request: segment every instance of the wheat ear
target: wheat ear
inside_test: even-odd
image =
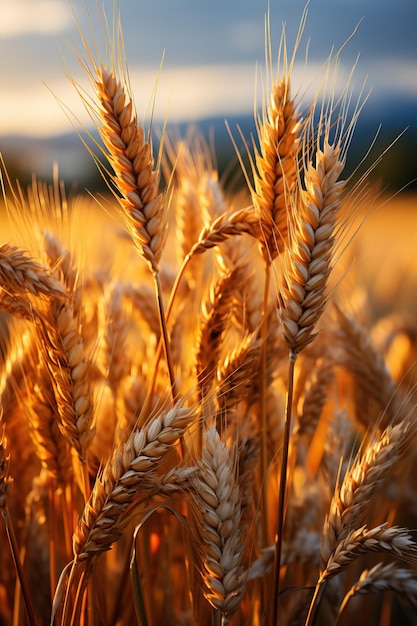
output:
[[[164,349],[167,363],[173,403],[177,397],[177,392],[162,291],[159,273],[159,264],[167,234],[166,204],[164,195],[159,192],[160,173],[159,164],[154,168],[151,131],[146,135],[144,128],[139,123],[129,82],[123,47],[123,38],[119,21],[117,25],[117,41],[111,44],[109,32],[105,30],[107,53],[111,61],[106,65],[96,58],[80,28],[80,34],[87,53],[87,60],[81,54],[78,59],[93,86],[98,103],[94,104],[73,81],[87,109],[94,118],[104,145],[101,149],[113,171],[109,173],[89,148],[93,158],[101,171],[105,171],[110,177],[115,195],[122,208],[128,229],[140,254],[149,267],[153,277]],[[159,351],[155,367],[156,371],[159,360]],[[104,25],[106,21],[103,11],[102,16]]]
[[[350,599],[357,595],[372,593],[382,593],[390,590],[402,595],[408,600],[415,610],[417,610],[417,580],[415,574],[412,570],[398,567],[395,563],[384,564],[380,563],[371,568],[363,571],[360,577],[345,596],[339,610],[335,626],[339,623],[339,620]]]
[[[239,608],[245,588],[246,576],[242,560],[244,542],[241,525],[240,491],[236,478],[236,464],[234,456],[220,438],[215,427],[212,427],[203,434],[203,446],[201,460],[197,461],[199,472],[193,479],[195,494],[193,504],[198,532],[198,550],[200,555],[205,598],[222,616],[222,625],[227,626],[230,618]]]
[[[120,444],[101,472],[96,478],[92,491],[79,520],[73,536],[74,561],[71,565],[70,580],[79,583],[79,592],[72,607],[69,605],[70,584],[68,584],[63,607],[63,623],[68,623],[69,614],[78,615],[87,583],[93,569],[94,558],[99,554],[110,549],[113,543],[119,539],[128,524],[135,505],[139,506],[140,498],[145,499],[158,494],[158,489],[168,494],[173,492],[172,481],[177,474],[173,473],[158,481],[157,471],[162,460],[175,448],[194,415],[193,411],[177,403],[172,409],[159,412],[143,427],[133,430],[124,443]],[[184,477],[180,471],[177,475],[180,481],[179,490],[183,487]],[[189,479],[186,471],[185,482]]]
[[[99,103],[99,112],[101,120],[100,134],[107,149],[106,156],[114,171],[114,183],[122,195],[120,201],[124,209],[129,228],[141,254],[150,266],[152,272],[158,272],[158,265],[165,241],[167,227],[163,197],[159,192],[159,172],[153,169],[152,148],[150,138],[146,141],[143,127],[139,126],[132,99],[126,86],[115,76],[114,72],[104,67],[96,67],[96,91]]]
[[[365,552],[376,550],[390,550],[400,558],[407,560],[406,549],[400,546],[409,545],[409,558],[413,563],[416,558],[416,547],[404,530],[396,528],[388,528],[383,524],[369,531],[363,524],[373,502],[373,497],[393,466],[405,453],[412,437],[411,422],[388,427],[381,437],[377,438],[375,442],[367,447],[362,456],[358,456],[351,468],[347,471],[340,487],[336,491],[330,506],[330,511],[326,519],[320,545],[321,563],[320,576],[309,612],[309,624],[312,623],[326,580]]]
[[[360,556],[369,552],[385,552],[398,559],[411,563],[417,563],[417,545],[413,540],[407,529],[396,527],[387,528],[385,523],[369,530],[365,525],[350,532],[339,543],[322,569],[310,606],[305,626],[312,626],[324,586],[328,579],[340,573]]]
[[[414,429],[411,422],[401,423],[387,428],[381,436],[367,446],[363,453],[358,455],[355,461],[347,472],[340,486],[335,492],[330,507],[330,511],[325,522],[321,545],[321,556],[322,564],[326,563],[337,546],[338,542],[345,538],[352,528],[357,527],[363,524],[372,506],[374,496],[394,466],[405,454],[413,438]]]
[[[193,411],[178,404],[170,410],[161,412],[150,420],[147,424],[138,430],[133,430],[125,442],[116,450],[112,459],[108,462],[103,471],[97,478],[89,500],[86,505],[74,535],[74,554],[78,561],[92,558],[95,554],[110,549],[111,545],[120,537],[128,521],[125,516],[126,512],[138,496],[153,492],[154,480],[148,480],[149,476],[153,478],[161,461],[176,445],[192,419]]]
[[[284,251],[288,236],[288,208],[297,180],[297,162],[300,139],[301,126],[294,102],[290,95],[290,80],[287,76],[273,84],[270,107],[263,114],[263,118],[257,120],[257,133],[260,147],[256,150],[253,171],[255,188],[251,190],[253,203],[258,213],[260,224],[259,236],[262,254],[267,264],[277,257],[279,253]]]
[[[336,244],[342,241],[343,225],[341,211],[346,182],[339,179],[344,169],[348,147],[357,120],[358,109],[354,113],[350,122],[346,127],[346,109],[349,96],[348,85],[340,102],[335,105],[333,97],[322,107],[316,131],[312,127],[314,116],[314,106],[309,123],[305,128],[302,148],[303,158],[299,166],[299,189],[295,195],[289,218],[289,241],[285,251],[283,273],[278,295],[279,309],[283,338],[289,350],[288,381],[284,427],[283,453],[281,464],[276,541],[277,557],[274,569],[274,621],[278,620],[280,554],[281,550],[285,507],[287,466],[292,414],[294,369],[298,354],[314,340],[316,326],[324,310],[328,296],[328,281],[332,267]],[[333,130],[333,120],[341,106],[340,116]]]
[[[82,464],[86,464],[86,455],[94,434],[92,393],[88,376],[89,360],[85,353],[84,341],[80,326],[80,321],[74,311],[70,301],[63,304],[52,302],[49,311],[45,311],[45,321],[43,325],[38,327],[45,363],[49,370],[54,388],[59,416],[59,424],[61,430],[77,453]]]
[[[17,247],[6,244],[0,245],[0,276],[1,292],[16,297],[20,297],[30,294],[37,296],[50,296],[61,297],[65,295],[65,291],[62,285],[52,276],[50,272],[34,259]]]

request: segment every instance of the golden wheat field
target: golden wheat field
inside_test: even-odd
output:
[[[0,444],[0,625],[113,626],[287,626],[416,624],[417,620],[417,494],[415,482],[417,427],[415,359],[417,355],[416,196],[381,194],[369,176],[373,167],[365,164],[353,177],[343,177],[347,154],[363,102],[352,103],[350,82],[339,98],[331,92],[340,53],[329,58],[323,82],[310,109],[302,112],[290,84],[296,50],[286,50],[285,40],[268,42],[264,102],[256,114],[256,138],[245,137],[240,192],[223,187],[210,149],[196,130],[181,138],[167,132],[157,154],[150,139],[150,125],[135,108],[119,24],[103,33],[107,51],[102,59],[83,32],[77,56],[90,83],[91,94],[75,85],[100,134],[100,157],[89,147],[112,192],[95,196],[70,194],[57,175],[52,186],[34,179],[28,189],[8,178],[7,163],[2,163],[3,206],[1,215],[0,278],[2,333]]]

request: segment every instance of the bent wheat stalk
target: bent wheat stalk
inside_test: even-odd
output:
[[[390,590],[405,597],[415,610],[417,610],[417,580],[414,571],[399,567],[394,563],[386,564],[379,563],[371,569],[364,570],[356,583],[351,588],[344,598],[339,610],[335,624],[337,626],[342,615],[350,599],[357,595],[380,592],[381,593]]]
[[[312,626],[323,591],[325,583],[332,577],[339,574],[361,555],[370,552],[378,552],[387,553],[406,562],[417,563],[417,546],[407,529],[396,527],[388,528],[385,523],[374,528],[370,529],[364,526],[350,532],[338,544],[321,571],[309,610],[305,626]]]
[[[120,538],[130,519],[129,514],[141,498],[149,498],[159,492],[172,491],[172,480],[178,475],[171,472],[165,480],[158,480],[157,469],[161,462],[176,446],[193,417],[193,411],[179,403],[172,408],[155,416],[142,428],[133,430],[127,440],[115,450],[114,454],[104,468],[102,474],[97,476],[93,489],[73,536],[74,560],[70,574],[70,578],[78,581],[81,586],[73,607],[70,607],[69,586],[64,603],[64,611],[63,624],[69,623],[70,612],[74,615],[78,614],[86,586],[93,567],[95,556],[110,549],[113,543]],[[182,476],[178,474],[182,482]]]

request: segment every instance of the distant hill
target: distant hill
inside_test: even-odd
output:
[[[367,103],[360,115],[352,142],[347,168],[349,172],[366,154],[369,147],[377,135],[374,147],[367,161],[368,166],[404,131],[404,133],[389,150],[375,170],[373,175],[382,179],[384,185],[396,190],[406,186],[417,188],[417,100],[387,101]],[[45,180],[51,180],[54,162],[58,164],[60,176],[70,183],[77,183],[78,189],[86,187],[93,191],[104,184],[93,161],[75,132],[55,137],[42,139],[30,137],[14,136],[0,136],[0,149],[12,178],[18,178],[23,182],[29,182],[32,173]],[[239,167],[232,141],[226,126],[224,117],[205,118],[194,124],[207,139],[213,137],[219,171],[232,177]],[[245,150],[237,127],[239,127],[250,145],[250,136],[256,131],[252,115],[234,117],[227,117],[230,130],[242,154]],[[174,125],[172,130],[185,134],[188,124]]]

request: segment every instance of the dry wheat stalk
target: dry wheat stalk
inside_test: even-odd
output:
[[[221,440],[214,426],[203,433],[202,458],[197,460],[198,474],[193,478],[194,492],[193,506],[198,532],[196,548],[200,556],[202,577],[204,582],[204,595],[213,607],[223,615],[223,624],[227,624],[231,615],[237,611],[240,605],[245,588],[246,574],[242,561],[244,541],[241,519],[240,491],[236,479],[236,463],[233,452]]]
[[[114,171],[114,183],[122,195],[120,201],[125,211],[128,226],[139,251],[154,273],[158,272],[158,266],[164,245],[167,232],[163,197],[159,193],[159,174],[153,167],[151,139],[145,140],[144,128],[139,126],[132,98],[128,86],[118,79],[114,72],[101,65],[93,64],[95,87],[99,105],[98,111],[101,120],[100,133],[106,147],[106,156]]]
[[[5,243],[0,246],[0,282],[2,291],[11,296],[23,296],[27,294],[61,297],[65,295],[65,291],[62,286],[41,264],[17,247]]]
[[[305,179],[306,190],[300,191],[299,208],[294,210],[292,227],[290,233],[290,241],[285,254],[285,268],[279,294],[279,313],[282,325],[283,338],[294,355],[300,352],[314,339],[314,330],[326,304],[327,296],[327,284],[331,269],[331,257],[335,242],[334,235],[341,206],[345,182],[338,179],[345,166],[341,142],[330,144],[329,138],[325,135],[322,148],[318,144],[314,163],[311,161],[306,164]]]
[[[123,287],[119,282],[115,282],[109,286],[101,303],[102,314],[101,329],[100,334],[103,338],[100,348],[100,364],[104,377],[108,382],[113,392],[116,392],[122,380],[130,372],[130,364],[128,356],[125,351],[127,347],[126,343],[128,331],[128,321],[125,309],[123,305],[123,299],[125,292]]]
[[[281,554],[284,525],[287,474],[291,429],[295,364],[297,357],[315,338],[315,328],[325,308],[328,297],[328,281],[332,267],[335,248],[343,238],[343,222],[340,216],[346,181],[338,180],[344,169],[349,142],[356,123],[357,109],[346,128],[346,108],[349,101],[348,84],[340,101],[335,105],[333,95],[325,105],[325,93],[317,127],[314,129],[314,110],[318,101],[314,102],[309,123],[305,126],[302,144],[302,158],[298,164],[298,184],[290,205],[288,218],[289,235],[284,254],[284,264],[278,293],[279,315],[281,321],[283,338],[289,350],[288,367],[288,384],[284,422],[283,449],[280,474],[277,525],[275,534],[276,550],[273,587],[273,623],[278,621]],[[332,122],[338,117],[335,129]]]
[[[417,545],[413,540],[408,530],[398,527],[394,527],[388,528],[385,523],[374,528],[369,529],[365,526],[349,532],[338,544],[336,548],[322,568],[319,581],[321,583],[325,581],[330,577],[338,574],[361,555],[370,552],[386,552],[396,558],[408,562],[413,563],[417,563]]]
[[[49,370],[54,388],[59,417],[59,425],[62,432],[76,451],[81,462],[85,465],[87,451],[94,435],[92,390],[88,372],[90,360],[86,354],[85,343],[79,318],[74,311],[72,304],[69,300],[64,303],[52,301],[48,310],[45,311],[45,320],[42,326],[38,324],[39,337],[41,341],[43,357]]]
[[[128,521],[125,514],[139,496],[154,495],[154,476],[162,459],[174,449],[193,417],[193,411],[178,404],[173,409],[163,411],[153,417],[142,428],[133,430],[125,442],[115,452],[104,468],[103,472],[97,478],[89,500],[86,505],[82,516],[77,525],[73,540],[75,557],[79,561],[90,559],[96,554],[109,549],[114,542],[120,537]]]
[[[350,599],[355,596],[370,593],[383,593],[390,590],[402,595],[408,600],[415,610],[417,610],[417,582],[415,574],[412,570],[401,568],[394,563],[385,564],[379,563],[371,568],[363,571],[357,582],[353,585],[345,596],[339,610],[338,617],[340,617]]]
[[[242,276],[239,267],[231,268],[218,277],[211,286],[208,303],[203,301],[197,339],[196,366],[197,375],[201,396],[205,396],[215,377],[216,371],[225,334],[230,324],[230,312],[233,305],[235,291],[238,291],[241,285]]]
[[[252,166],[254,181],[254,187],[251,191],[254,206],[257,211],[260,223],[259,238],[263,257],[267,263],[276,258],[279,253],[284,251],[288,238],[288,210],[297,180],[297,161],[300,144],[301,125],[299,121],[299,115],[296,111],[294,102],[290,95],[290,77],[285,77],[274,83],[271,96],[271,102],[267,110],[263,112],[262,119],[257,119],[257,130],[259,146],[255,153],[255,162]]]
[[[126,223],[137,249],[149,267],[153,277],[160,324],[163,339],[158,350],[158,363],[162,347],[165,352],[173,403],[178,397],[166,321],[165,307],[159,273],[159,263],[165,243],[167,232],[165,197],[159,190],[159,161],[155,169],[152,148],[151,130],[146,139],[144,127],[139,125],[133,98],[129,84],[128,73],[124,58],[123,39],[119,22],[116,29],[116,39],[111,42],[108,30],[104,27],[108,59],[107,65],[102,62],[95,46],[96,59],[93,52],[79,27],[81,38],[86,51],[87,59],[81,55],[77,58],[93,86],[98,103],[94,104],[72,80],[87,109],[95,121],[104,145],[102,151],[114,172],[107,172],[106,168],[93,156],[101,171],[108,174],[113,184],[112,189],[123,210]],[[106,21],[102,13],[104,26]],[[158,370],[155,366],[155,377]]]
[[[396,527],[388,527],[385,523],[370,529],[365,525],[354,530],[350,530],[337,545],[332,553],[328,555],[327,561],[322,559],[320,574],[306,620],[305,626],[312,626],[323,591],[324,586],[331,578],[338,575],[348,566],[362,555],[371,552],[384,552],[399,560],[411,563],[417,563],[417,545],[413,540],[407,529]]]
[[[325,524],[321,545],[321,559],[323,564],[327,562],[340,541],[344,539],[353,529],[363,525],[373,504],[373,499],[377,493],[379,488],[395,464],[404,456],[413,437],[414,430],[410,422],[388,427],[381,436],[367,446],[362,454],[358,455],[351,467],[347,471],[339,488],[336,489]]]

